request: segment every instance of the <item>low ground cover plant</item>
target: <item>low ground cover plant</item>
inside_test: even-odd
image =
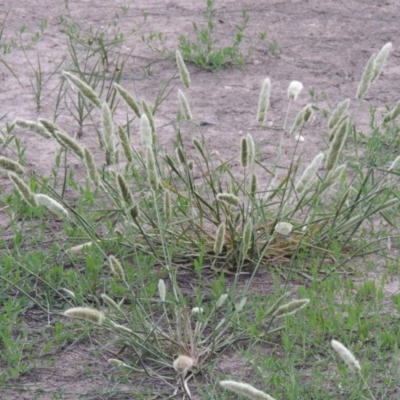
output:
[[[60,145],[59,157],[74,157],[86,167],[87,177],[83,184],[65,175],[61,186],[48,179],[27,180],[23,163],[0,155],[0,168],[8,175],[26,215],[34,215],[47,209],[61,220],[67,240],[64,246],[65,255],[74,264],[95,253],[100,266],[106,264],[112,277],[96,268],[98,276],[103,276],[102,287],[65,287],[63,298],[68,305],[63,315],[91,322],[112,335],[113,339],[107,349],[116,355],[109,359],[110,364],[132,373],[143,373],[166,384],[174,395],[181,393],[190,398],[189,380],[210,366],[221,353],[244,340],[260,340],[283,329],[287,317],[303,309],[309,302],[309,298],[294,299],[284,290],[265,300],[264,308],[255,318],[249,317],[248,298],[259,269],[267,264],[277,266],[286,265],[286,280],[292,272],[311,278],[309,271],[295,268],[295,261],[317,255],[321,261],[317,277],[325,278],[356,257],[373,251],[361,242],[367,227],[379,218],[394,225],[388,213],[400,204],[394,179],[400,166],[400,156],[393,160],[389,166],[378,170],[371,165],[366,168],[351,169],[346,165],[344,148],[346,141],[353,133],[361,100],[381,72],[391,47],[390,42],[370,59],[363,73],[356,96],[357,102],[353,112],[350,99],[345,99],[330,113],[326,131],[326,147],[307,165],[295,154],[283,174],[280,162],[284,135],[290,135],[299,144],[303,133],[317,108],[315,104],[307,104],[289,125],[287,117],[282,127],[275,165],[266,167],[257,157],[256,144],[251,135],[243,136],[238,144],[241,170],[236,173],[230,167],[231,161],[212,154],[201,132],[192,139],[193,151],[185,143],[185,126],[193,125],[191,108],[184,92],[190,88],[190,76],[180,52],[176,51],[176,60],[183,87],[177,94],[181,107],[174,123],[176,134],[174,149],[161,150],[157,141],[157,108],[137,99],[116,81],[110,89],[109,101],[104,101],[90,85],[74,73],[64,71],[63,76],[78,91],[77,95],[102,116],[97,140],[103,153],[103,165],[97,165],[93,152],[65,132],[57,123],[43,119],[32,121],[17,119],[14,125],[30,130]],[[266,120],[272,83],[266,77],[261,88],[256,118],[261,130]],[[252,387],[224,381],[223,387],[251,398],[272,398]],[[126,123],[117,122],[110,98],[114,104],[117,95],[130,110]],[[181,273],[188,270],[198,279],[191,289],[190,295],[182,290]],[[301,82],[293,81],[288,88],[288,111],[302,90]],[[87,204],[74,205],[65,193],[67,186],[88,199]],[[381,127],[389,127],[400,114],[398,104],[382,118]],[[359,363],[334,341],[333,346],[345,361],[360,371]],[[135,126],[139,128],[141,146],[133,146],[130,138]],[[206,277],[211,270],[217,277],[205,295]],[[2,139],[6,147],[14,126],[9,126]],[[35,276],[47,290],[55,289],[41,277]],[[134,356],[122,356],[125,347],[132,351]],[[239,285],[244,274],[248,276],[244,287]],[[391,235],[376,238],[377,244]],[[322,267],[326,258],[332,262]]]

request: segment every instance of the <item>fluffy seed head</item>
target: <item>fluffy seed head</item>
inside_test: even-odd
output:
[[[166,288],[165,283],[163,279],[159,279],[158,286],[159,295],[162,302],[165,302],[166,296]]]
[[[307,104],[297,115],[295,120],[290,131],[291,136],[292,135],[297,132],[301,125],[305,122],[307,122],[310,117],[311,117],[312,113],[312,108],[311,104]],[[307,121],[306,121],[305,117],[307,116]]]
[[[21,127],[22,128],[28,129],[31,131],[36,133],[45,138],[50,138],[51,134],[45,129],[43,125],[39,123],[34,121],[30,121],[21,119],[14,120],[14,124]]]
[[[235,393],[246,397],[252,400],[275,400],[271,396],[255,388],[250,384],[233,381],[229,380],[220,381],[220,385],[225,389]]]
[[[308,299],[302,299],[300,300],[294,300],[288,303],[281,306],[274,312],[272,316],[275,317],[281,317],[294,314],[298,311],[305,307],[311,301]]]
[[[155,136],[155,126],[153,114],[152,110],[150,108],[147,103],[143,100],[142,101],[142,106],[144,114],[147,116],[151,128],[152,138],[152,142],[154,142],[153,137],[154,134]]]
[[[63,71],[63,75],[73,84],[76,86],[83,96],[87,98],[92,104],[99,108],[101,108],[101,103],[99,98],[96,93],[89,85],[70,73],[65,71]]]
[[[359,85],[358,88],[356,96],[357,99],[362,99],[367,92],[369,88],[372,81],[373,75],[374,77],[375,58],[375,54],[373,54],[370,58],[365,68]]]
[[[253,231],[253,224],[251,218],[249,218],[244,227],[243,231],[242,250],[242,256],[244,257],[246,256],[251,244],[251,240]]]
[[[217,301],[215,306],[217,309],[221,307],[224,304],[228,297],[228,294],[225,293],[221,295]]]
[[[397,156],[390,166],[388,170],[389,171],[396,170],[400,169],[400,156]]]
[[[0,156],[0,169],[4,169],[2,170],[13,172],[20,175],[24,174],[24,171],[21,165],[18,163],[6,157],[2,156]]]
[[[133,206],[128,210],[131,217],[135,220],[139,217],[140,210],[139,209],[138,205],[136,204]]]
[[[11,172],[7,174],[9,178],[13,183],[18,192],[19,192],[21,196],[27,203],[33,207],[38,207],[38,203],[35,196],[32,192],[29,186],[17,175]]]
[[[190,357],[185,355],[180,355],[174,360],[173,365],[173,367],[177,373],[183,376],[192,368],[194,364],[194,360]]]
[[[182,110],[184,115],[187,120],[191,120],[192,119],[192,115],[189,104],[184,94],[181,90],[178,90],[178,95]]]
[[[238,207],[240,206],[240,199],[236,196],[230,193],[220,193],[216,195],[218,201],[223,201],[224,203]]]
[[[383,123],[385,124],[396,119],[400,114],[400,102],[399,100],[396,104],[396,105],[390,112],[385,115],[383,119]]]
[[[109,263],[111,271],[119,278],[124,281],[125,281],[125,272],[121,264],[117,258],[115,256],[111,255],[110,257],[109,255]]]
[[[113,366],[116,367],[124,367],[131,368],[127,364],[117,359],[108,359],[108,363]]]
[[[76,308],[71,308],[65,311],[64,315],[72,318],[76,318],[81,319],[100,325],[104,322],[105,318],[104,314],[101,312],[95,309],[86,307],[74,307]]]
[[[36,194],[35,197],[38,202],[42,205],[46,207],[52,212],[57,215],[63,218],[68,218],[68,212],[62,205],[52,198],[44,194]]]
[[[39,123],[43,126],[50,135],[54,137],[56,131],[61,131],[61,130],[57,125],[50,121],[45,119],[38,119]]]
[[[141,117],[140,131],[142,144],[145,148],[147,146],[151,146],[153,142],[152,133],[152,132],[149,120],[146,114],[144,112]]]
[[[92,246],[93,242],[90,241],[79,245],[74,246],[67,250],[68,252],[76,254],[82,253],[83,250],[88,248]]]
[[[146,165],[148,176],[149,181],[151,188],[155,191],[157,190],[159,185],[159,181],[157,172],[156,163],[153,150],[150,146],[146,146]]]
[[[335,340],[331,340],[331,344],[333,348],[338,354],[350,369],[356,372],[357,371],[361,371],[361,367],[358,361],[352,353],[341,343]]]
[[[293,101],[297,99],[299,95],[303,88],[303,86],[301,82],[297,81],[293,81],[289,84],[288,91],[288,96],[289,100]]]
[[[190,86],[190,76],[183,59],[179,51],[177,49],[176,54],[176,60],[180,76],[182,82],[188,89]]]
[[[102,106],[102,112],[103,138],[105,146],[106,153],[106,155],[107,153],[109,158],[114,152],[114,142],[113,123],[111,111],[107,103],[108,102],[104,102]]]
[[[105,294],[101,294],[101,296],[104,302],[112,309],[118,312],[121,312],[120,306],[112,299],[107,295]]]
[[[301,195],[311,186],[314,181],[317,172],[320,167],[322,162],[324,158],[324,154],[323,153],[319,153],[305,170],[295,188],[298,194]]]
[[[118,188],[122,198],[126,205],[128,205],[128,206],[133,203],[133,199],[127,183],[123,176],[121,174],[117,174],[117,180]]]
[[[193,144],[197,149],[203,158],[204,160],[208,160],[207,159],[204,147],[203,146],[198,139],[194,138],[193,140]]]
[[[84,160],[87,170],[90,179],[95,186],[98,187],[100,180],[100,179],[97,168],[95,164],[95,162],[91,153],[85,146],[84,149]]]
[[[59,144],[63,147],[73,152],[76,156],[82,160],[84,160],[84,151],[82,147],[75,139],[71,137],[67,134],[61,131],[56,131],[55,130],[54,135]]]
[[[345,114],[350,104],[350,99],[346,99],[337,105],[336,109],[333,111],[328,121],[328,128],[332,130],[339,122]]]
[[[251,163],[254,163],[256,154],[255,148],[255,144],[253,138],[251,134],[247,134],[248,147],[249,153],[249,157],[251,161]]]
[[[247,137],[243,137],[241,140],[241,165],[244,169],[245,168],[248,166],[249,158],[249,147]]]
[[[266,78],[263,83],[260,94],[258,106],[257,117],[257,121],[262,124],[265,120],[267,115],[267,109],[269,105],[270,91],[271,85],[270,78]]]
[[[258,184],[258,177],[254,172],[251,177],[250,188],[250,192],[251,196],[255,196],[256,192],[257,192]]]
[[[325,167],[329,170],[332,170],[336,165],[341,152],[347,137],[349,125],[349,121],[347,117],[341,124],[338,128],[337,132],[336,132],[329,149]]]
[[[118,84],[114,82],[114,86],[117,91],[122,98],[126,103],[134,112],[139,119],[141,115],[140,109],[138,104],[131,94],[119,85]]]
[[[293,225],[287,222],[278,222],[275,227],[275,231],[280,234],[286,236],[290,234],[293,228]]]
[[[214,251],[216,254],[220,254],[223,248],[225,238],[226,230],[226,226],[224,222],[222,222],[218,227],[214,243]]]
[[[378,78],[382,71],[385,63],[390,52],[392,48],[392,43],[388,41],[381,49],[377,55],[374,61],[374,65],[371,83],[375,81]]]

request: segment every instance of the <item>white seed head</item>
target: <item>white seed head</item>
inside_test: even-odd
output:
[[[289,84],[288,91],[288,96],[289,100],[293,101],[297,99],[299,95],[303,88],[303,84],[301,82],[297,81],[293,81]]]
[[[111,255],[109,258],[109,262],[111,271],[119,278],[124,281],[125,281],[125,272],[121,264],[117,258],[115,256]]]
[[[27,203],[33,207],[38,207],[38,203],[36,198],[34,194],[31,190],[29,186],[17,175],[11,172],[7,174],[9,178],[13,183],[15,187],[21,196]]]
[[[356,96],[357,99],[362,99],[367,92],[371,84],[373,76],[374,76],[375,60],[375,54],[373,54],[370,58],[363,72],[363,74],[360,82],[358,88]]]
[[[202,314],[204,311],[204,309],[200,307],[194,307],[193,309],[192,307],[191,313],[194,314]]]
[[[159,279],[158,286],[159,295],[162,302],[165,302],[166,294],[166,288],[165,283],[163,279]]]
[[[52,212],[57,215],[64,218],[68,218],[68,212],[62,205],[52,198],[44,194],[36,194],[35,197],[39,204],[40,204],[46,207]]]
[[[93,242],[90,241],[79,245],[74,246],[67,250],[67,251],[71,253],[78,254],[82,253],[83,250],[88,248],[92,246]]]
[[[187,120],[191,120],[192,119],[192,115],[188,101],[186,97],[183,92],[179,89],[178,91],[178,95],[181,106],[183,113],[183,114]]]
[[[194,361],[191,357],[184,355],[180,355],[174,360],[173,365],[173,367],[177,373],[184,376],[194,365]]]
[[[299,300],[294,300],[288,303],[281,306],[274,312],[272,316],[276,318],[277,317],[281,317],[294,314],[298,311],[307,306],[310,301],[309,299],[303,299]]]
[[[127,104],[134,112],[139,119],[141,115],[140,109],[138,104],[131,94],[119,85],[118,84],[114,82],[114,86],[122,98]]]
[[[190,76],[183,59],[179,51],[177,49],[176,54],[176,60],[180,76],[182,82],[188,89],[190,86]]]
[[[76,308],[71,308],[65,311],[64,315],[72,318],[76,318],[81,319],[101,325],[104,321],[105,317],[103,313],[95,309],[86,307],[74,307]]]
[[[34,121],[30,121],[21,119],[14,120],[14,124],[21,127],[22,128],[28,129],[31,131],[36,133],[45,138],[50,138],[51,134],[45,129],[43,125],[39,123]]]
[[[263,83],[260,94],[258,106],[257,117],[257,121],[262,124],[265,120],[267,115],[267,109],[269,105],[270,91],[271,85],[270,78],[266,78]]]
[[[373,75],[372,76],[371,82],[373,82],[378,78],[382,71],[385,63],[390,52],[392,48],[392,43],[388,41],[381,49],[377,55],[374,61]]]
[[[295,188],[298,194],[301,195],[312,185],[315,179],[316,174],[320,167],[324,158],[324,154],[323,153],[319,153],[313,160],[305,170],[302,175]]]
[[[217,301],[215,307],[218,308],[219,308],[224,304],[228,297],[228,294],[224,293],[226,294],[222,294]]]
[[[87,98],[92,104],[99,108],[101,108],[101,103],[99,98],[96,93],[89,85],[70,73],[65,71],[63,71],[63,75],[73,84],[76,86],[83,96]]]
[[[222,222],[218,227],[214,243],[214,251],[217,255],[221,253],[222,251],[225,239],[226,230],[226,226],[224,222]]]
[[[220,381],[220,385],[225,389],[240,395],[242,395],[252,400],[275,400],[271,396],[255,388],[250,384],[233,381],[229,380]]]
[[[293,228],[293,225],[287,222],[279,222],[275,227],[275,231],[280,234],[286,236],[290,234]]]
[[[152,133],[152,131],[149,120],[146,114],[143,113],[141,117],[140,131],[142,144],[144,147],[151,146],[153,142]]]
[[[333,348],[338,354],[349,368],[353,371],[355,372],[357,371],[361,371],[361,367],[358,361],[352,353],[341,343],[335,340],[331,340],[331,344]]]
[[[16,173],[16,174],[23,175],[24,173],[23,167],[18,163],[6,157],[2,156],[0,156],[0,169]]]
[[[229,205],[232,205],[238,207],[240,206],[240,199],[236,196],[230,193],[218,193],[216,197],[218,201],[221,201]]]

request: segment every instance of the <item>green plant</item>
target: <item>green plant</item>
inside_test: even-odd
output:
[[[192,367],[195,373],[211,367],[216,357],[243,339],[259,342],[277,331],[292,329],[293,321],[285,319],[286,324],[277,324],[277,317],[287,316],[308,303],[308,297],[282,305],[287,297],[286,288],[263,300],[262,307],[247,309],[249,294],[261,265],[285,266],[286,285],[292,271],[307,277],[312,284],[320,278],[328,280],[335,272],[355,257],[375,250],[373,243],[363,244],[364,228],[381,216],[388,221],[387,214],[400,204],[392,175],[396,174],[400,163],[396,158],[388,169],[376,170],[372,165],[368,169],[351,169],[342,163],[345,155],[344,145],[356,122],[356,112],[348,113],[349,102],[343,102],[332,113],[328,122],[326,154],[320,153],[305,168],[296,156],[280,176],[276,165],[269,169],[258,160],[251,134],[240,139],[240,174],[233,174],[230,163],[219,156],[215,161],[200,130],[190,151],[185,139],[185,126],[192,125],[189,106],[182,91],[178,94],[184,113],[179,112],[174,124],[176,131],[175,149],[163,152],[158,146],[157,108],[165,98],[161,93],[153,107],[142,101],[141,107],[134,97],[119,84],[113,87],[135,116],[140,118],[141,147],[136,147],[130,143],[128,132],[132,131],[139,118],[120,126],[110,104],[88,82],[70,73],[64,74],[86,102],[102,114],[99,139],[107,163],[114,168],[97,167],[92,152],[47,119],[26,123],[26,128],[41,133],[44,129],[49,139],[59,143],[66,157],[76,157],[87,169],[87,179],[84,184],[67,176],[61,193],[47,181],[28,182],[14,174],[23,167],[4,156],[0,160],[0,167],[7,172],[16,189],[13,196],[27,215],[45,216],[45,207],[60,218],[67,238],[66,255],[73,265],[79,265],[84,257],[87,270],[86,275],[68,286],[68,310],[66,315],[94,322],[100,327],[117,335],[120,351],[109,362],[127,371],[144,372],[175,389],[179,385],[189,395],[186,375]],[[288,116],[281,128],[282,134],[298,135],[297,143],[317,106],[309,104],[300,111],[290,129],[287,129]],[[267,114],[271,86],[268,78],[261,89],[257,118],[261,130]],[[358,91],[359,103],[381,65],[372,57]],[[193,267],[196,281],[186,289],[180,279],[181,272]],[[49,292],[56,291],[39,273],[22,267],[21,270],[34,277]],[[289,85],[289,109],[303,86],[299,82]],[[285,352],[295,348],[286,331],[281,334]],[[190,78],[183,62],[180,67],[181,80],[188,89]],[[72,204],[65,195],[65,187],[79,194],[77,204]],[[392,109],[381,124],[383,130],[396,120]],[[315,268],[300,268],[300,261],[319,260]],[[208,269],[219,271],[216,279],[204,282]],[[239,290],[242,273],[251,271],[244,287]],[[112,281],[102,267],[103,259],[115,277]],[[134,352],[135,358],[122,355],[126,346]],[[360,289],[360,297],[373,293],[373,288]],[[246,318],[249,311],[257,311],[255,322]],[[393,234],[380,235],[374,240],[379,243]],[[277,149],[277,161],[282,151],[282,139]],[[118,162],[123,157],[128,161],[123,167]],[[173,354],[186,357],[173,361]],[[16,201],[8,201],[10,207],[17,207]],[[22,228],[14,242],[20,241]],[[195,180],[194,170],[202,177]],[[178,373],[178,378],[172,373],[172,366]],[[320,168],[325,160],[325,171]],[[356,318],[348,309],[351,318]]]
[[[216,36],[217,19],[216,16],[217,9],[215,4],[215,0],[206,0],[206,10],[204,14],[204,27],[200,27],[195,21],[192,25],[195,39],[193,41],[184,35],[178,36],[179,48],[184,60],[188,62],[193,63],[205,69],[212,70],[219,70],[234,65],[243,66],[245,59],[245,55],[242,50],[242,43],[244,38],[244,34],[248,24],[249,17],[245,9],[242,10],[242,24],[235,25],[232,44],[227,46],[219,45]],[[172,57],[172,53],[168,48],[166,44],[166,37],[161,33],[152,32],[147,36],[142,36],[142,40],[147,43],[150,48],[162,55],[167,55]],[[265,40],[266,34],[264,33],[260,33],[260,40]]]

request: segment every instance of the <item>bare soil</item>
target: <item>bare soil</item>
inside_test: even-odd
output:
[[[368,126],[368,107],[378,107],[378,112],[384,111],[386,104],[393,105],[399,99],[398,84],[400,73],[398,41],[400,6],[397,0],[295,0],[243,1],[221,0],[216,3],[218,23],[215,36],[222,45],[230,41],[236,24],[241,23],[241,7],[246,8],[250,18],[243,50],[253,49],[242,68],[233,67],[213,73],[188,64],[192,82],[188,95],[195,121],[211,121],[216,124],[204,126],[202,130],[209,145],[227,159],[237,154],[239,137],[251,132],[266,163],[274,161],[280,132],[257,128],[255,122],[260,86],[268,75],[272,80],[271,104],[267,121],[277,127],[283,124],[287,106],[287,88],[292,79],[303,82],[304,90],[291,109],[289,120],[290,125],[299,110],[310,101],[309,91],[313,90],[321,109],[330,107],[347,98],[354,98],[364,66],[372,53],[376,52],[387,42],[392,41],[394,46],[383,74],[370,90],[361,105],[361,121],[357,129],[361,130]],[[177,89],[182,88],[174,61],[151,52],[140,40],[140,35],[154,31],[166,34],[172,50],[176,48],[178,35],[192,36],[192,22],[202,23],[205,2],[190,0],[138,0],[134,2],[95,0],[70,1],[69,8],[72,17],[86,29],[104,29],[122,5],[130,5],[129,15],[118,23],[125,33],[141,22],[143,13],[147,13],[147,20],[139,33],[127,40],[122,50],[127,60],[120,84],[139,98],[153,104],[162,86],[172,77],[172,94],[160,106],[155,117],[158,128],[158,141],[161,146],[171,147],[176,134],[170,124],[174,120],[178,108]],[[58,87],[62,69],[73,70],[69,57],[62,61],[68,54],[66,35],[61,32],[60,16],[67,14],[64,3],[50,0],[8,0],[0,3],[0,20],[11,6],[3,32],[8,38],[15,37],[22,25],[26,25],[25,40],[38,30],[43,17],[48,19],[48,27],[38,43],[27,48],[26,57],[20,47],[2,57],[18,76],[21,86],[4,65],[0,64],[0,116],[5,115],[3,122],[11,123],[16,118],[53,120]],[[96,354],[102,349],[94,343],[84,342],[56,352],[53,365],[48,367],[47,360],[37,359],[38,368],[26,373],[1,394],[1,399],[129,399],[130,386],[140,382],[112,382],[113,370],[107,363],[107,356]],[[58,148],[54,142],[17,128],[15,132],[26,149],[26,158],[33,172],[49,176]],[[327,122],[318,112],[303,134],[305,139],[298,151],[305,160],[310,160],[326,146],[322,137]],[[40,59],[43,79],[51,78],[43,87],[44,98],[39,109],[35,103],[31,83],[36,80],[29,62],[37,66],[37,55]],[[61,101],[57,123],[68,133],[75,136],[79,128],[68,110],[72,100]],[[80,141],[94,150],[98,161],[102,161],[92,120],[85,121]],[[242,372],[240,356],[224,355],[219,367],[227,373]],[[47,323],[46,319],[27,314],[27,323],[32,332]],[[293,138],[285,137],[283,164],[291,158],[295,143]],[[84,173],[83,166],[71,158],[68,167],[78,174]],[[192,136],[200,132],[189,127],[184,140],[190,145]],[[267,31],[267,40],[261,44],[257,37],[260,31]],[[280,50],[271,52],[268,45],[274,39]],[[265,272],[260,278],[268,288],[269,276]],[[5,188],[7,179],[0,177],[0,185]],[[7,222],[0,210],[0,221]],[[2,155],[12,155],[7,149]],[[119,390],[113,395],[116,384]]]

